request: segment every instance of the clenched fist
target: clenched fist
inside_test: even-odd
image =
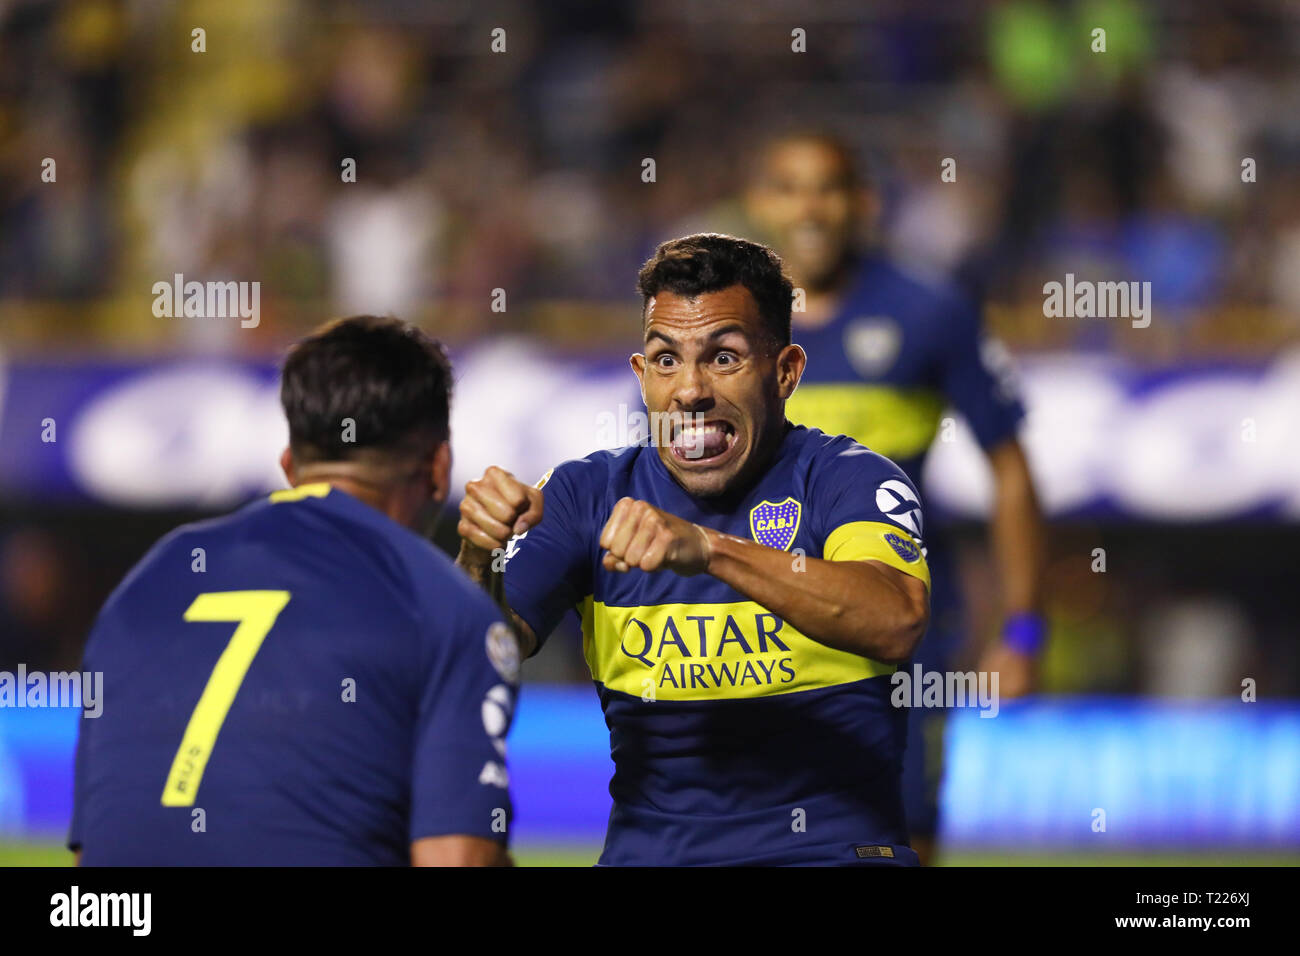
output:
[[[648,572],[667,569],[684,576],[699,574],[707,570],[711,548],[706,529],[661,510],[646,502],[626,497],[618,500],[600,535],[600,547],[607,549],[601,560],[606,570],[624,572],[636,568]]]
[[[540,489],[523,483],[499,467],[490,466],[480,479],[467,483],[464,497],[459,505],[460,518],[457,530],[462,539],[461,559],[484,565],[490,562],[493,551],[505,548],[510,538],[535,526],[543,518],[543,494]]]

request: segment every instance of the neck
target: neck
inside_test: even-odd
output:
[[[788,432],[792,426],[785,416],[783,407],[782,411],[775,425],[770,429],[763,442],[761,455],[757,456],[760,462],[758,469],[765,472],[778,454]]]
[[[854,257],[852,253],[846,253],[841,261],[822,281],[815,283],[804,281],[800,283],[805,292],[805,311],[792,313],[792,323],[795,327],[809,329],[825,325],[833,318],[852,278]]]
[[[773,428],[765,435],[756,448],[753,456],[732,486],[718,496],[718,501],[729,507],[733,503],[740,500],[768,470],[778,455],[791,426],[782,412],[777,426]]]
[[[357,499],[381,512],[393,520],[400,521],[391,484],[375,477],[367,475],[363,469],[343,463],[325,463],[317,465],[304,466],[298,470],[296,485],[322,482]]]

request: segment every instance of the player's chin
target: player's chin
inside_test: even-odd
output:
[[[743,460],[735,460],[717,467],[709,467],[675,468],[678,481],[687,492],[695,497],[705,498],[719,496],[728,491],[740,470]]]

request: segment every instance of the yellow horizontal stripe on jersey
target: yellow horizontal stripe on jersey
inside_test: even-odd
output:
[[[825,559],[834,561],[873,560],[879,561],[921,580],[930,588],[930,575],[921,544],[907,532],[895,525],[881,522],[860,521],[847,523],[836,528],[827,538],[823,551]]]
[[[925,453],[935,437],[946,402],[940,392],[924,388],[898,388],[887,386],[844,383],[832,384],[802,383],[787,402],[786,415],[794,423],[817,428],[830,435],[846,435],[882,455],[895,459],[911,457]]]
[[[648,700],[697,700],[755,698],[829,687],[894,673],[896,667],[827,647],[801,634],[778,616],[754,602],[710,604],[670,604],[636,607],[608,606],[589,597],[582,604],[584,653],[593,678],[608,688]]]

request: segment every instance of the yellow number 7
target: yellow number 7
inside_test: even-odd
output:
[[[291,598],[288,591],[233,591],[201,593],[183,615],[186,622],[239,622],[232,637],[218,660],[191,716],[169,773],[160,801],[165,806],[192,806],[205,768],[224,720],[253,660],[280,613]]]

